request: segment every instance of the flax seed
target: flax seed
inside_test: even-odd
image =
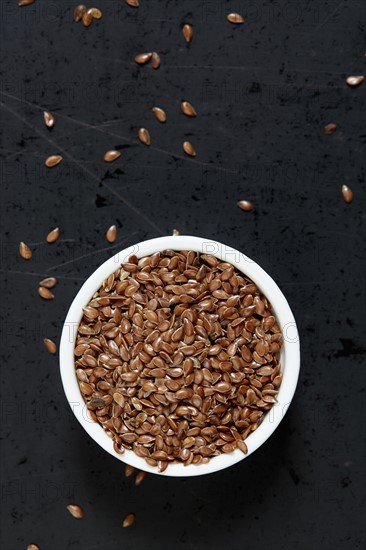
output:
[[[189,43],[192,41],[193,37],[193,28],[191,25],[187,24],[185,24],[182,29],[182,31],[184,38],[187,43]]]
[[[55,124],[55,117],[50,113],[46,111],[44,113],[44,119],[45,125],[49,128],[53,128]]]
[[[238,200],[237,206],[242,210],[248,212],[252,211],[254,208],[253,204],[249,201],[243,200],[239,201]]]
[[[32,257],[32,252],[28,245],[27,246],[24,242],[20,242],[19,247],[19,253],[22,258],[26,260],[30,260]]]
[[[233,24],[240,24],[244,23],[244,19],[240,14],[236,13],[231,13],[227,15],[227,21]]]
[[[55,167],[56,166],[62,162],[63,158],[61,155],[50,155],[45,161],[45,163],[46,167],[51,168]]]
[[[346,185],[342,185],[342,189],[341,189],[344,202],[349,203],[351,203],[353,199],[353,192],[351,188]]]
[[[49,232],[46,237],[46,241],[50,244],[54,243],[59,239],[61,232],[59,228],[57,227]]]
[[[349,87],[356,87],[363,83],[363,82],[365,78],[363,75],[359,75],[355,76],[351,76],[347,77],[346,81]]]
[[[76,505],[69,505],[68,504],[67,509],[74,518],[78,519],[82,519],[84,515],[83,509],[80,506]]]
[[[183,144],[183,149],[186,154],[190,156],[194,157],[196,156],[196,152],[193,146],[189,141],[185,141]]]
[[[106,233],[106,240],[110,243],[114,243],[117,237],[117,229],[116,225],[111,225],[113,226],[110,226]]]
[[[145,144],[145,145],[149,146],[151,142],[150,135],[147,129],[143,128],[140,128],[138,131],[138,137],[141,143]]]
[[[152,57],[152,53],[150,52],[146,53],[137,54],[135,57],[135,61],[136,63],[141,65],[145,64],[150,61]]]
[[[120,157],[121,155],[122,154],[118,151],[114,150],[108,150],[104,155],[104,161],[109,163],[114,161]]]
[[[152,110],[156,118],[159,122],[164,123],[166,122],[167,118],[166,112],[162,109],[158,107],[153,107]]]
[[[192,104],[186,101],[183,101],[181,104],[181,109],[182,113],[189,117],[196,117],[197,115],[197,113],[195,109]]]

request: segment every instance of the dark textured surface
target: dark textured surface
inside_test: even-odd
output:
[[[1,356],[1,550],[21,550],[34,541],[43,550],[168,550],[275,549],[354,550],[364,548],[365,475],[365,362],[364,318],[365,288],[364,239],[365,173],[361,158],[365,135],[362,111],[366,88],[349,89],[344,77],[366,71],[363,44],[365,13],[363,1],[324,2],[164,1],[142,0],[139,11],[126,7],[122,0],[97,0],[105,16],[87,30],[71,21],[73,2],[39,0],[32,6],[18,9],[16,0],[1,1],[2,76],[0,129],[2,133],[1,192],[2,351]],[[83,280],[118,247],[171,232],[175,226],[183,233],[218,239],[247,253],[272,274],[286,294],[299,325],[302,347],[302,371],[296,397],[283,423],[273,437],[251,457],[231,469],[199,479],[148,478],[138,489],[123,473],[123,465],[97,447],[77,423],[64,397],[56,359],[47,354],[41,342],[44,336],[58,339],[66,311]],[[37,295],[37,280],[49,273],[59,278],[54,302],[43,302]],[[160,52],[163,64],[158,71],[134,65],[134,54],[152,49]],[[192,101],[200,116],[188,120],[178,111],[181,99]],[[115,221],[120,229],[116,247],[107,246],[103,232]],[[19,240],[32,244],[34,259],[27,263],[17,256]],[[61,152],[66,160],[52,171],[43,167],[44,157]],[[138,126],[149,128],[153,146],[144,148],[135,138]],[[110,166],[102,162],[103,151],[115,147],[123,150],[120,159]],[[189,47],[184,43],[179,26],[192,21],[196,35]],[[83,521],[75,521],[64,508],[73,501],[86,509]],[[57,125],[51,133],[43,126],[42,113],[44,107],[57,115]],[[44,243],[45,234],[56,225],[62,227],[62,240],[51,246]],[[243,12],[247,23],[234,27],[225,21],[227,11]],[[190,139],[198,151],[195,160],[184,157],[180,147],[183,140]],[[344,182],[351,186],[356,197],[350,206],[341,201],[340,187]],[[168,122],[161,126],[149,111],[155,104],[167,110]],[[235,207],[237,199],[252,199],[257,209],[249,215]],[[131,510],[137,514],[135,526],[122,530],[121,519]],[[334,121],[340,127],[332,137],[323,135],[323,125]]]

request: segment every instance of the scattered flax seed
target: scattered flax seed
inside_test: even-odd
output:
[[[91,10],[87,10],[87,11],[83,13],[82,18],[82,22],[84,26],[85,27],[89,27],[93,21],[93,16],[90,11]]]
[[[328,123],[324,128],[324,132],[326,135],[330,135],[334,133],[337,129],[337,124],[333,123]]]
[[[235,24],[240,24],[244,23],[244,19],[240,14],[236,13],[231,13],[227,15],[227,18],[228,22]]]
[[[48,168],[51,168],[59,164],[63,159],[64,158],[60,155],[51,155],[46,159],[45,164]]]
[[[182,29],[182,32],[185,39],[187,43],[191,42],[193,38],[193,28],[191,25],[187,24],[185,24]]]
[[[112,225],[107,231],[105,237],[106,235],[106,240],[110,243],[114,243],[116,239],[117,235],[117,229],[116,225]]]
[[[18,5],[19,6],[21,7],[33,4],[36,1],[34,0],[19,0]]]
[[[125,475],[126,477],[130,477],[134,472],[134,470],[135,470],[133,466],[126,464],[125,467]]]
[[[38,292],[40,296],[40,297],[46,300],[50,300],[54,299],[55,296],[54,295],[48,288],[41,286],[38,288]]]
[[[243,200],[237,202],[237,206],[242,210],[248,212],[252,211],[254,208],[253,204],[249,201]]]
[[[138,472],[135,478],[135,485],[138,486],[145,480],[148,475],[148,473],[144,471],[139,471],[141,472]]]
[[[140,7],[139,6],[139,1],[137,0],[125,0],[125,2],[128,6],[136,8]]]
[[[177,229],[173,229],[172,237],[173,236],[179,236],[180,234],[179,230]]]
[[[347,77],[346,81],[349,86],[352,87],[356,87],[363,83],[365,77],[362,75],[358,75],[356,76],[351,76]]]
[[[61,232],[59,228],[58,227],[49,232],[46,238],[47,242],[50,244],[54,243],[55,242],[59,239]]]
[[[195,157],[196,156],[196,152],[193,146],[189,141],[185,141],[183,144],[183,149],[184,151],[187,155]]]
[[[156,52],[152,52],[151,60],[151,64],[153,68],[154,69],[158,69],[160,66],[161,62],[159,54]]]
[[[166,122],[167,118],[166,112],[162,109],[158,107],[153,107],[152,110],[156,118],[159,122],[164,123]]]
[[[74,518],[79,519],[83,518],[84,514],[83,510],[80,506],[76,505],[69,505],[68,504],[67,509]]]
[[[181,104],[181,109],[182,113],[189,117],[196,117],[197,115],[197,113],[195,109],[192,104],[186,101],[183,101]]]
[[[143,128],[140,128],[138,131],[138,137],[141,142],[142,143],[149,146],[151,142],[150,137],[150,135],[147,129]]]
[[[135,515],[134,513],[130,513],[124,518],[123,523],[123,527],[125,528],[129,527],[134,523],[135,519]]]
[[[351,188],[346,185],[342,185],[342,192],[343,198],[346,203],[351,203],[353,199],[353,192]]]
[[[30,544],[29,546],[28,544],[27,550],[40,550],[39,546],[38,546],[34,544]]]
[[[20,242],[19,247],[19,253],[22,258],[26,260],[30,260],[32,257],[32,252],[30,248],[24,242]]]
[[[44,114],[44,119],[45,125],[49,128],[53,128],[55,124],[55,117],[49,112],[45,111]]]
[[[77,6],[74,8],[73,18],[75,22],[79,22],[81,21],[84,14],[87,10],[87,8],[85,5],[81,4]]]
[[[152,53],[150,52],[145,53],[137,54],[134,59],[137,64],[146,64],[152,57]]]
[[[47,350],[50,354],[56,354],[57,350],[57,346],[55,342],[50,339],[44,337],[43,342]]]
[[[115,150],[108,150],[104,155],[104,161],[107,162],[112,162],[119,158],[121,155],[121,153],[119,151]]]
[[[88,14],[89,12],[93,18],[94,19],[98,20],[102,18],[103,15],[101,10],[97,8],[91,8],[88,10]]]
[[[57,279],[53,277],[49,277],[47,278],[46,278],[41,281],[40,280],[39,286],[44,287],[50,289],[55,287],[57,283]]]

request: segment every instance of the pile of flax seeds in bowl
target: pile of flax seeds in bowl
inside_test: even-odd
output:
[[[75,351],[75,367],[80,389],[91,417],[100,424],[112,439],[115,451],[122,454],[127,448],[163,472],[170,463],[197,464],[207,463],[212,457],[239,449],[246,454],[248,450],[245,441],[249,434],[258,428],[265,414],[275,403],[282,378],[279,359],[282,341],[279,325],[266,298],[252,281],[232,265],[213,256],[190,251],[165,250],[139,259],[134,255],[106,279],[85,308],[78,330]]]

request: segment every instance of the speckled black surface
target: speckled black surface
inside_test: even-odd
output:
[[[345,85],[345,75],[365,73],[363,42],[365,17],[363,1],[323,2],[278,2],[142,0],[139,11],[126,7],[122,0],[97,0],[105,16],[87,30],[72,22],[71,11],[77,2],[40,0],[30,7],[18,9],[16,0],[1,1],[2,80],[1,95],[1,207],[2,341],[1,364],[1,550],[22,550],[32,541],[43,550],[210,550],[233,549],[354,550],[364,548],[365,474],[365,348],[364,333],[365,277],[364,246],[365,168],[361,156],[365,135],[362,112],[366,85],[352,90]],[[41,344],[44,336],[58,339],[66,311],[83,280],[118,247],[171,232],[174,227],[185,233],[218,239],[245,252],[272,274],[287,296],[299,325],[302,343],[302,372],[295,400],[276,434],[255,454],[229,470],[203,478],[179,479],[151,477],[138,488],[124,476],[122,464],[97,447],[78,424],[63,395],[56,357],[49,356]],[[59,279],[54,302],[43,302],[37,295],[37,281],[47,273]],[[158,71],[134,65],[134,54],[155,49],[161,54],[162,66]],[[107,246],[103,232],[114,222],[120,226],[117,247]],[[181,99],[192,101],[200,116],[188,120],[178,111]],[[52,171],[43,167],[44,157],[64,151],[65,161]],[[20,239],[32,244],[34,259],[26,263],[17,256]],[[146,126],[151,131],[152,147],[143,147],[135,138],[138,126]],[[247,23],[237,28],[225,22],[225,13],[235,10],[244,14]],[[64,508],[72,501],[83,505],[86,518],[76,522]],[[52,247],[43,243],[46,233],[58,224],[62,229],[62,239]],[[187,47],[179,29],[185,21],[194,23],[195,40]],[[102,162],[103,151],[117,147],[123,154],[112,166]],[[42,109],[47,108],[58,117],[52,133],[43,126]],[[350,206],[341,201],[340,187],[344,182],[351,186],[356,197]],[[168,112],[167,125],[159,125],[149,110],[157,104]],[[198,150],[195,160],[183,157],[181,143],[187,137]],[[251,199],[257,208],[250,215],[236,208],[237,199]],[[122,530],[121,519],[132,510],[138,515],[134,527]],[[323,125],[335,121],[340,128],[332,137],[323,135]]]

